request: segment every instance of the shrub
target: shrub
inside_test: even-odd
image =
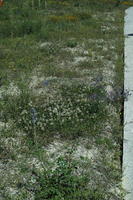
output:
[[[38,184],[38,188],[35,193],[35,200],[41,200],[45,199],[54,200],[81,200],[79,199],[86,200],[103,200],[104,198],[104,193],[100,191],[101,190],[97,188],[93,189],[88,188],[89,176],[89,174],[79,175],[76,174],[77,166],[76,162],[72,161],[69,157],[69,159],[61,157],[59,157],[56,162],[57,167],[53,170],[54,169],[45,170],[43,174],[44,175],[38,176],[37,180]]]

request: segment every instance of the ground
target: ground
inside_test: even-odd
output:
[[[1,28],[0,37],[0,131],[0,181],[0,199],[5,200],[34,200],[46,199],[55,200],[76,200],[80,199],[85,200],[121,200],[124,192],[121,187],[122,132],[123,128],[122,121],[123,85],[123,49],[124,41],[123,34],[124,12],[127,5],[120,5],[117,7],[113,1],[80,0],[38,1],[26,1],[15,2],[7,2],[0,10],[0,24]]]

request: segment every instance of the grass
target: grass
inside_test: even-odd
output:
[[[43,199],[56,200],[76,200],[80,199],[87,200],[119,200],[123,198],[124,192],[121,186],[121,180],[122,132],[123,126],[121,118],[122,104],[125,95],[122,91],[123,87],[123,46],[124,40],[123,35],[124,11],[128,5],[122,4],[116,6],[116,2],[112,1],[80,0],[48,1],[46,0],[34,1],[27,0],[18,2],[14,0],[11,2],[6,2],[4,6],[0,8],[0,117],[0,168],[1,172],[0,177],[0,199],[7,200],[27,200],[32,199],[39,200]]]

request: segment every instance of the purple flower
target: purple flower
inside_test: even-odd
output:
[[[45,86],[48,86],[49,82],[48,80],[45,80],[45,82],[44,80],[42,84]]]
[[[31,110],[32,123],[35,124],[37,120],[37,113],[36,109],[32,107]]]

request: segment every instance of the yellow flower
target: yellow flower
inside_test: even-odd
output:
[[[63,17],[61,16],[51,16],[50,19],[52,22],[58,22],[63,20]]]
[[[66,16],[65,19],[69,21],[76,21],[77,19],[77,17],[75,16]]]
[[[123,2],[121,2],[121,4],[128,5],[133,5],[133,3],[125,1]]]
[[[50,19],[52,22],[56,22],[65,21],[69,21],[73,22],[77,20],[77,17],[75,16],[51,16]]]

